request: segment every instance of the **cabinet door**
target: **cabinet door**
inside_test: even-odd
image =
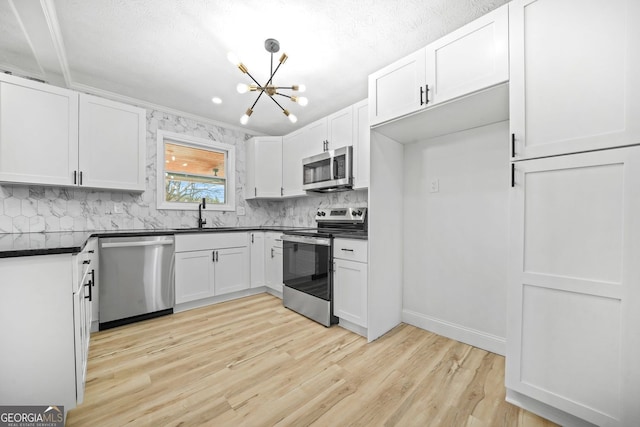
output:
[[[517,163],[515,185],[510,194],[510,252],[506,373],[506,384],[508,388],[598,425],[634,425],[640,417],[640,371],[636,368],[640,355],[640,317],[638,308],[640,299],[640,210],[640,146],[527,161]]]
[[[145,189],[146,118],[144,109],[88,95],[80,94],[80,105],[79,168],[82,173],[82,179],[80,185],[96,188],[141,191]]]
[[[250,242],[251,284],[251,288],[265,286],[265,247],[264,245],[265,241],[263,232],[251,232]]]
[[[302,189],[303,180],[302,171],[302,159],[318,153],[322,152],[323,143],[326,139],[326,119],[313,123],[301,129],[283,137],[282,150],[282,176],[283,196],[301,196],[306,194]]]
[[[508,6],[506,5],[477,19],[454,32],[447,35],[430,44],[426,48],[426,81],[429,86],[429,105],[436,104],[498,84],[508,81],[509,77],[508,38]]]
[[[369,168],[370,156],[370,133],[368,104],[368,100],[366,99],[353,106],[353,124],[354,128],[353,133],[354,137],[353,152],[353,170],[354,180],[353,189],[359,189],[368,188],[369,184],[370,166]]]
[[[369,119],[372,126],[416,111],[426,107],[424,91],[426,82],[426,57],[425,48],[416,52],[393,63],[369,76]]]
[[[205,250],[201,251],[175,253],[175,300],[177,304],[196,300],[214,296],[214,251],[210,250]]]
[[[640,46],[640,2],[633,0],[603,0],[586,2],[578,0],[514,0],[509,4],[510,46],[510,124],[515,140],[515,159],[539,157],[633,144],[640,142]]]
[[[338,259],[334,259],[334,315],[340,318],[363,327],[367,328],[367,264],[363,263]]]
[[[282,240],[281,242],[280,233],[266,233],[265,238],[265,278],[266,286],[280,293],[282,292],[283,280]]]
[[[78,94],[72,91],[8,76],[2,76],[0,83],[0,181],[22,183],[68,186],[74,185],[74,172],[77,173],[78,159],[77,149],[78,139]]]
[[[257,197],[262,197],[277,198],[281,197],[282,179],[282,137],[263,137],[256,138],[255,145],[255,188],[254,192]]]
[[[215,249],[215,256],[215,295],[221,295],[250,288],[250,274],[249,249],[245,247],[221,249]]]
[[[353,107],[349,106],[327,117],[328,134],[327,139],[327,151],[346,146],[353,146],[353,140],[354,131],[353,120]]]

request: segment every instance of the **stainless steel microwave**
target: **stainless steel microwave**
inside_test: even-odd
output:
[[[334,150],[330,150],[317,155],[302,159],[303,175],[303,190],[307,191],[324,192],[347,190],[351,189],[352,185],[352,146],[346,146]]]

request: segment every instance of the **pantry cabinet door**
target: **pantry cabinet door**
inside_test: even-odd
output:
[[[506,375],[506,387],[597,425],[621,426],[632,425],[640,418],[640,371],[637,366],[640,355],[640,285],[640,146],[518,162],[515,167],[515,184],[510,193],[510,246]]]
[[[510,122],[515,144],[515,160],[621,146],[640,143],[640,30],[640,3],[636,0],[514,0],[509,4],[510,46]]]
[[[2,76],[0,83],[0,181],[30,184],[69,186],[74,186],[74,171],[77,175],[78,157],[77,151],[78,137],[78,94],[72,91],[9,76]]]
[[[146,114],[144,109],[84,94],[80,94],[79,168],[82,173],[82,180],[79,185],[94,188],[140,191],[145,190],[146,136]]]

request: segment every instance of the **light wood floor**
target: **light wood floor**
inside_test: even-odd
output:
[[[284,308],[278,298],[264,294],[92,334],[85,399],[81,406],[69,412],[66,426],[175,426],[179,425],[244,426],[468,426],[553,426],[549,422],[505,402],[503,357],[403,324],[371,344],[361,337],[337,326],[326,328]]]

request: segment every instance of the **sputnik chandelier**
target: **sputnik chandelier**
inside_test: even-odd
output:
[[[269,79],[263,87],[249,72],[247,68],[232,51],[228,55],[229,61],[238,67],[242,73],[247,74],[254,83],[249,85],[241,83],[236,86],[239,93],[253,92],[258,91],[259,93],[252,106],[246,110],[245,114],[240,119],[241,124],[246,125],[256,104],[265,92],[273,102],[275,102],[285,115],[293,123],[297,122],[297,117],[282,106],[273,96],[277,95],[288,98],[302,106],[306,106],[308,102],[307,98],[299,96],[289,95],[279,92],[279,90],[290,90],[294,92],[305,92],[305,85],[279,86],[274,85],[273,78],[282,64],[287,60],[288,56],[284,52],[280,58],[277,67],[273,68],[274,63],[273,56],[279,51],[280,47],[278,40],[270,39],[265,40],[265,49],[271,53],[271,67]]]

